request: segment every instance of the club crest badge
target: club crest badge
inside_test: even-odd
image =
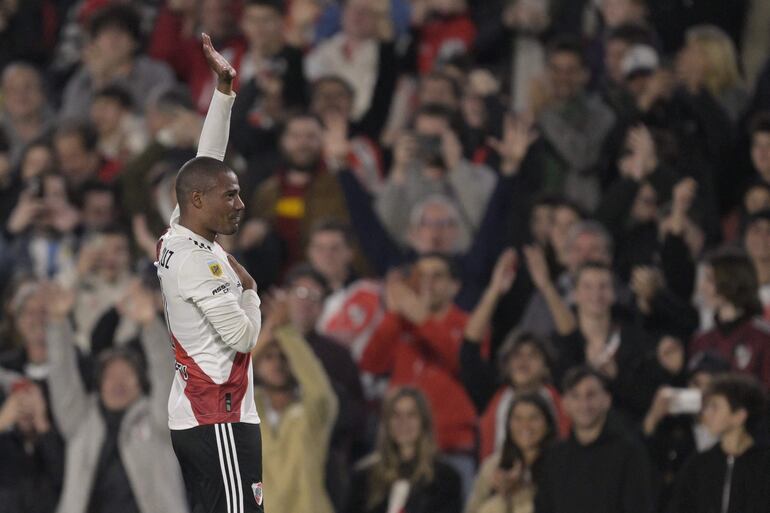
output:
[[[212,274],[216,277],[221,277],[223,274],[223,270],[220,264],[216,262],[210,262],[209,261],[208,266]]]
[[[251,486],[254,496],[256,502],[258,506],[261,506],[263,501],[263,493],[262,482],[257,483],[253,483]]]

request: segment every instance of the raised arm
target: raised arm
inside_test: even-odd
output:
[[[46,336],[50,369],[47,380],[53,414],[57,426],[65,439],[73,437],[86,416],[89,405],[89,397],[82,382],[77,364],[73,330],[69,318],[74,302],[74,293],[53,286],[46,290],[48,314]]]
[[[217,89],[215,91],[203,125],[197,153],[198,157],[204,156],[223,161],[228,143],[232,105],[235,99],[235,95],[232,89],[232,83],[236,75],[236,71],[224,57],[214,49],[210,37],[204,33],[202,37],[204,53],[210,68],[218,77]]]

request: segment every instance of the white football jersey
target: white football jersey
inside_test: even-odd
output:
[[[176,360],[176,371],[170,394],[168,406],[170,430],[178,430],[203,425],[235,422],[260,423],[254,400],[253,377],[250,350],[254,347],[261,326],[260,299],[254,290],[244,290],[235,272],[229,264],[227,254],[219,244],[209,241],[177,223],[173,218],[171,226],[158,243],[156,264],[165,303],[165,312]]]

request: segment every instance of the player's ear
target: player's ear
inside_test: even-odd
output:
[[[200,191],[194,190],[191,194],[191,202],[194,208],[201,209],[203,205],[202,206],[203,200],[203,193]]]

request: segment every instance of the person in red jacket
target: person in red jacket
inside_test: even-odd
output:
[[[468,315],[453,304],[453,299],[461,287],[454,261],[442,254],[435,253],[421,256],[414,265],[412,275],[409,279],[393,272],[387,277],[384,295],[387,312],[366,347],[359,363],[362,370],[381,375],[390,374],[390,387],[413,386],[421,390],[428,400],[435,420],[435,430],[439,448],[463,477],[464,489],[468,490],[475,470],[476,410],[459,379],[460,367],[459,352]]]
[[[702,291],[714,308],[716,327],[695,337],[690,344],[690,352],[693,356],[703,352],[709,352],[724,359],[730,363],[732,370],[753,375],[761,381],[766,388],[770,388],[770,325],[761,318],[762,308],[758,295],[758,281],[756,272],[749,257],[743,251],[730,249],[715,254],[706,262]]]

